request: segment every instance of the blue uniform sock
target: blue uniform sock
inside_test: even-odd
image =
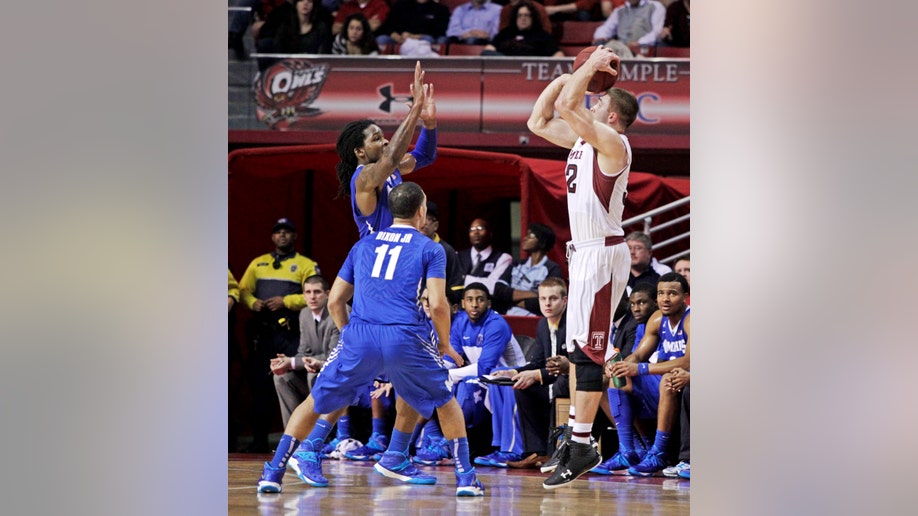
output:
[[[327,437],[330,433],[333,425],[327,421],[319,419],[311,432],[303,442],[301,443],[299,451],[321,451],[323,445]],[[311,450],[305,447],[307,443],[311,443]]]
[[[633,443],[634,439],[633,416],[629,396],[625,393],[618,389],[612,388],[607,389],[610,409],[612,415],[615,422],[619,441],[619,449],[625,452],[634,452]]]
[[[377,418],[373,417],[372,420],[372,432],[374,433],[385,434],[386,426],[386,418]]]
[[[410,434],[393,429],[392,435],[390,441],[387,451],[390,451],[408,454],[409,445],[411,441],[412,434]]]
[[[281,438],[273,458],[270,463],[271,466],[275,468],[284,468],[288,460],[292,454],[297,448],[300,443],[296,438],[285,433]]]
[[[464,473],[468,471],[472,468],[469,456],[469,447],[467,437],[456,438],[452,443],[453,449],[453,455],[455,460],[456,470],[460,473]]]
[[[663,454],[666,450],[669,443],[670,437],[670,432],[664,432],[657,429],[654,442],[653,447],[658,453]]]
[[[350,436],[349,416],[345,415],[340,418],[337,423],[337,431],[336,436],[339,440],[343,440],[349,438]]]
[[[431,419],[425,424],[424,429],[424,435],[428,436],[431,440],[435,440],[440,439],[444,437],[442,433],[441,429],[437,420]]]

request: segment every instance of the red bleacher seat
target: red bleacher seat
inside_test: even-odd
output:
[[[504,315],[503,317],[511,328],[512,333],[519,335],[527,335],[532,337],[536,337],[536,330],[539,320],[543,317],[519,316]]]
[[[584,47],[583,45],[560,45],[559,48],[565,56],[576,57],[578,54]]]
[[[580,45],[581,47],[590,45],[593,40],[594,31],[604,22],[600,21],[572,21],[568,20],[560,22],[559,29],[559,34],[556,35],[559,45]]]
[[[480,56],[486,45],[475,45],[456,43],[450,43],[447,48],[447,56]]]
[[[690,47],[677,47],[657,46],[656,51],[656,57],[685,58],[690,58]]]

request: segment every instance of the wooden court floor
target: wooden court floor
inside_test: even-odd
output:
[[[228,514],[271,516],[303,514],[340,515],[360,514],[389,515],[530,515],[534,514],[607,515],[688,515],[690,506],[689,480],[660,477],[638,478],[627,476],[605,476],[588,473],[570,485],[553,490],[545,490],[540,483],[548,476],[535,469],[506,469],[477,466],[478,475],[487,490],[484,497],[455,497],[455,479],[453,466],[421,467],[438,478],[438,484],[431,486],[405,485],[377,474],[372,467],[374,463],[330,460],[323,462],[323,470],[331,485],[327,488],[314,488],[300,481],[290,469],[285,476],[283,492],[279,494],[257,494],[256,486],[264,461],[270,459],[268,455],[230,454],[228,464]]]

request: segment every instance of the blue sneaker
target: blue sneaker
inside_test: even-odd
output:
[[[267,462],[265,462],[262,474],[258,482],[257,493],[280,493],[282,490],[282,479],[286,468],[274,468]]]
[[[590,470],[593,473],[605,475],[612,475],[616,472],[622,471],[624,475],[624,471],[633,466],[637,465],[641,459],[635,451],[625,452],[621,450],[598,466]]]
[[[465,473],[456,472],[457,483],[456,496],[484,496],[485,489],[481,483],[477,478],[474,467]]]
[[[690,479],[690,464],[686,463],[684,468],[678,472],[678,476],[682,478],[689,479]]]
[[[496,459],[500,451],[496,451],[489,454],[477,457],[473,461],[474,464],[485,466],[492,466],[492,459]]]
[[[454,464],[450,451],[449,442],[444,438],[424,440],[421,449],[418,449],[415,456],[411,459],[413,462],[425,465],[450,465]]]
[[[436,484],[436,477],[431,475],[424,474],[411,462],[406,454],[392,451],[386,451],[374,466],[374,470],[381,475],[411,484],[431,485]]]
[[[321,455],[317,452],[311,451],[311,446],[307,444],[307,451],[303,451],[303,445],[291,457],[288,462],[299,478],[309,485],[316,487],[327,487],[329,484],[328,480],[323,476],[321,466]]]
[[[474,458],[474,463],[481,465],[505,468],[508,468],[508,462],[514,462],[523,459],[520,455],[509,452],[498,451],[487,455]]]
[[[662,470],[667,466],[663,461],[662,457],[662,453],[652,448],[638,464],[628,469],[629,474],[636,476],[649,477]]]
[[[334,439],[323,446],[321,453],[322,458],[332,458],[331,455],[335,450],[338,445],[342,439],[335,437]]]
[[[344,453],[344,457],[351,460],[366,461],[373,459],[373,457],[384,452],[388,448],[389,440],[385,435],[378,433],[373,433],[370,437],[366,445],[360,447],[354,450],[350,451]]]

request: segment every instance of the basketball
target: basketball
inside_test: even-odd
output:
[[[587,91],[593,93],[601,93],[614,86],[617,79],[617,75],[613,75],[607,72],[602,71],[598,71],[592,77],[587,87]],[[585,63],[593,52],[600,47],[596,46],[590,46],[581,50],[576,56],[574,61],[573,70],[576,70]],[[619,64],[613,60],[612,67],[620,72]]]

